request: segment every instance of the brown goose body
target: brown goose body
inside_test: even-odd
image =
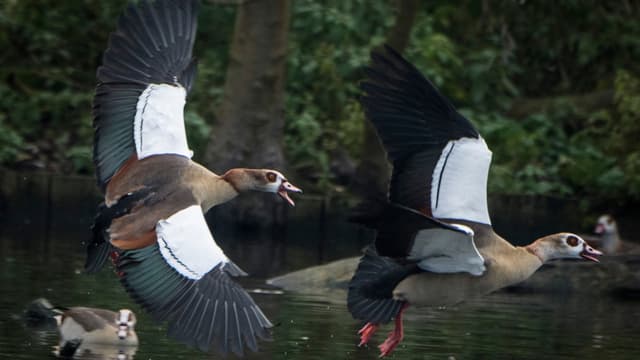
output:
[[[116,173],[106,188],[105,200],[108,205],[115,203],[117,199],[130,192],[138,190],[144,187],[157,187],[163,189],[182,189],[187,191],[202,205],[203,211],[207,211],[214,206],[229,201],[239,194],[234,185],[226,177],[217,175],[198,163],[184,157],[175,155],[156,155],[141,160],[133,159],[122,167],[122,173]],[[241,171],[247,169],[235,169],[231,172]],[[238,177],[230,177],[233,182]]]
[[[512,245],[490,229],[485,229],[483,233],[476,232],[477,243],[485,243],[485,246],[478,246],[478,250],[485,260],[486,271],[478,277],[467,273],[440,274],[429,272],[423,272],[411,275],[404,279],[394,288],[393,295],[396,300],[405,301],[416,306],[442,306],[455,304],[471,298],[488,294],[504,287],[518,283],[527,279],[543,264],[540,258],[532,253],[525,247],[517,247]]]
[[[492,154],[484,140],[468,119],[456,111],[452,104],[413,66],[392,49],[387,46],[385,52],[372,52],[372,65],[366,69],[367,79],[360,84],[364,94],[360,99],[368,120],[374,125],[393,165],[388,198],[383,201],[368,199],[357,209],[352,219],[376,230],[375,243],[366,250],[350,283],[347,304],[352,316],[367,323],[359,332],[361,345],[367,343],[380,325],[395,319],[395,328],[380,346],[381,356],[389,355],[403,339],[402,315],[408,306],[431,306],[450,305],[526,280],[546,261],[558,258],[581,258],[593,261],[601,254],[578,236],[570,233],[558,233],[543,237],[524,247],[513,246],[493,231],[486,198],[487,182]]]
[[[231,278],[247,274],[228,258],[214,240],[204,216],[209,209],[246,192],[257,191],[274,193],[293,206],[289,192],[302,192],[276,170],[235,168],[220,176],[191,160],[193,152],[189,149],[184,121],[184,108],[187,96],[194,82],[197,65],[192,55],[197,26],[198,0],[156,0],[140,2],[130,6],[119,19],[117,29],[110,36],[108,49],[104,52],[103,63],[97,71],[98,83],[94,100],[94,162],[99,186],[104,192],[104,202],[99,205],[93,228],[93,240],[88,243],[86,269],[90,273],[100,270],[108,259],[112,259],[122,284],[130,295],[157,320],[169,322],[170,336],[204,351],[215,350],[243,355],[245,347],[257,351],[257,341],[269,337],[270,322],[246,291]]]
[[[236,197],[239,193],[234,186],[225,178],[217,175],[199,164],[181,156],[173,155],[156,155],[141,160],[133,159],[123,167],[122,172],[116,174],[107,187],[104,200],[107,205],[116,203],[118,199],[129,193],[147,189],[152,189],[145,199],[145,205],[132,208],[128,214],[113,220],[109,229],[112,244],[121,249],[138,249],[152,244],[156,241],[155,228],[158,221],[165,219],[189,205],[198,204],[205,213],[214,206],[228,201]],[[237,169],[233,171],[243,171]]]

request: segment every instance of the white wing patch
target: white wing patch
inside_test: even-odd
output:
[[[160,220],[156,226],[158,242],[161,253],[168,264],[185,277],[198,280],[221,262],[226,264],[230,261],[214,240],[207,225],[200,206],[194,205],[177,212],[165,220]]]
[[[408,259],[418,261],[418,266],[424,270],[437,273],[448,273],[467,272],[473,275],[480,276],[485,270],[484,259],[477,249],[473,241],[474,232],[469,227],[458,224],[450,224],[464,232],[459,232],[442,228],[425,229],[418,232],[411,250]]]
[[[487,179],[492,156],[491,152],[482,138],[460,138],[462,139],[449,141],[443,150],[433,172],[431,188],[431,204],[433,217],[443,219],[461,219],[491,225],[487,203]]]
[[[183,87],[166,84],[150,84],[140,96],[137,103],[137,109],[134,121],[134,138],[138,160],[157,154],[176,154],[191,158],[193,153],[188,147],[185,128],[183,111],[186,100],[186,92]]]

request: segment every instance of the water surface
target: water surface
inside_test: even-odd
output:
[[[390,358],[408,359],[640,359],[640,302],[603,296],[588,296],[565,292],[558,294],[522,294],[502,292],[451,307],[432,309],[411,309],[406,312],[405,339]],[[80,244],[88,234],[88,225],[92,217],[95,198],[87,195],[86,201],[60,207],[36,194],[30,199],[28,193],[16,202],[0,207],[12,211],[0,220],[0,359],[51,359],[58,335],[52,331],[35,331],[26,327],[20,317],[24,308],[34,298],[45,297],[58,305],[103,307],[113,309],[128,307],[137,313],[139,321],[137,329],[141,343],[130,359],[220,359],[216,354],[203,354],[165,337],[165,325],[153,323],[127,296],[110,267],[95,275],[83,274],[84,252]],[[391,327],[383,327],[374,338],[370,347],[358,348],[356,332],[362,324],[352,319],[345,307],[345,291],[338,290],[318,295],[305,295],[274,291],[263,283],[266,278],[304,267],[356,254],[370,239],[370,235],[334,218],[326,218],[319,224],[314,217],[293,219],[287,228],[249,233],[224,224],[214,224],[214,235],[231,258],[253,276],[242,282],[275,325],[272,342],[262,342],[260,352],[248,354],[247,359],[377,359],[377,344],[381,343]],[[115,352],[102,357],[85,355],[82,359],[117,359]]]

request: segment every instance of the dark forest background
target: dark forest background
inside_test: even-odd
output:
[[[195,158],[219,173],[233,166],[283,168],[290,179],[310,193],[327,196],[384,190],[387,172],[384,156],[358,105],[358,84],[371,51],[387,42],[398,49],[433,81],[479,129],[494,154],[489,183],[490,194],[550,196],[577,200],[585,209],[602,210],[630,207],[640,199],[640,1],[614,1],[580,0],[546,1],[478,0],[446,1],[338,0],[203,0],[194,54],[199,58],[199,74],[186,108],[188,135]],[[92,133],[91,107],[96,69],[127,0],[2,0],[0,10],[0,168],[92,175]]]

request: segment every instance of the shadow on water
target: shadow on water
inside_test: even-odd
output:
[[[21,315],[26,304],[37,297],[45,297],[57,304],[70,306],[81,305],[114,309],[130,307],[138,314],[137,330],[141,343],[131,358],[142,359],[212,359],[218,356],[203,354],[168,339],[165,325],[153,323],[129,298],[109,267],[94,276],[82,273],[84,253],[81,243],[89,234],[88,230],[99,196],[92,180],[79,177],[54,177],[6,173],[0,176],[0,347],[0,358],[40,359],[50,357],[59,338],[54,331],[34,331],[25,327]],[[502,292],[444,309],[411,309],[405,321],[406,338],[393,357],[404,359],[640,359],[640,303],[597,296],[577,296],[570,293],[548,294]],[[222,223],[209,216],[215,238],[232,259],[252,275],[242,282],[276,326],[273,332],[274,341],[261,343],[261,352],[249,354],[248,359],[375,359],[378,354],[375,345],[381,343],[389,328],[382,328],[370,347],[357,348],[356,332],[361,324],[353,320],[345,308],[345,290],[334,290],[316,296],[271,291],[263,282],[266,278],[294,270],[344,257],[357,255],[360,249],[371,240],[371,234],[343,221],[344,210],[328,208],[322,201],[301,198],[291,216],[286,228],[249,232],[240,227]],[[562,230],[577,231],[579,221],[569,205],[550,202],[536,204],[554,209],[552,218],[532,212],[517,217],[528,209],[514,199],[493,199],[492,206],[496,228],[505,236],[522,243],[542,234]],[[100,358],[95,352],[79,357],[85,359],[118,358],[116,353]],[[512,215],[502,218],[496,213]]]

